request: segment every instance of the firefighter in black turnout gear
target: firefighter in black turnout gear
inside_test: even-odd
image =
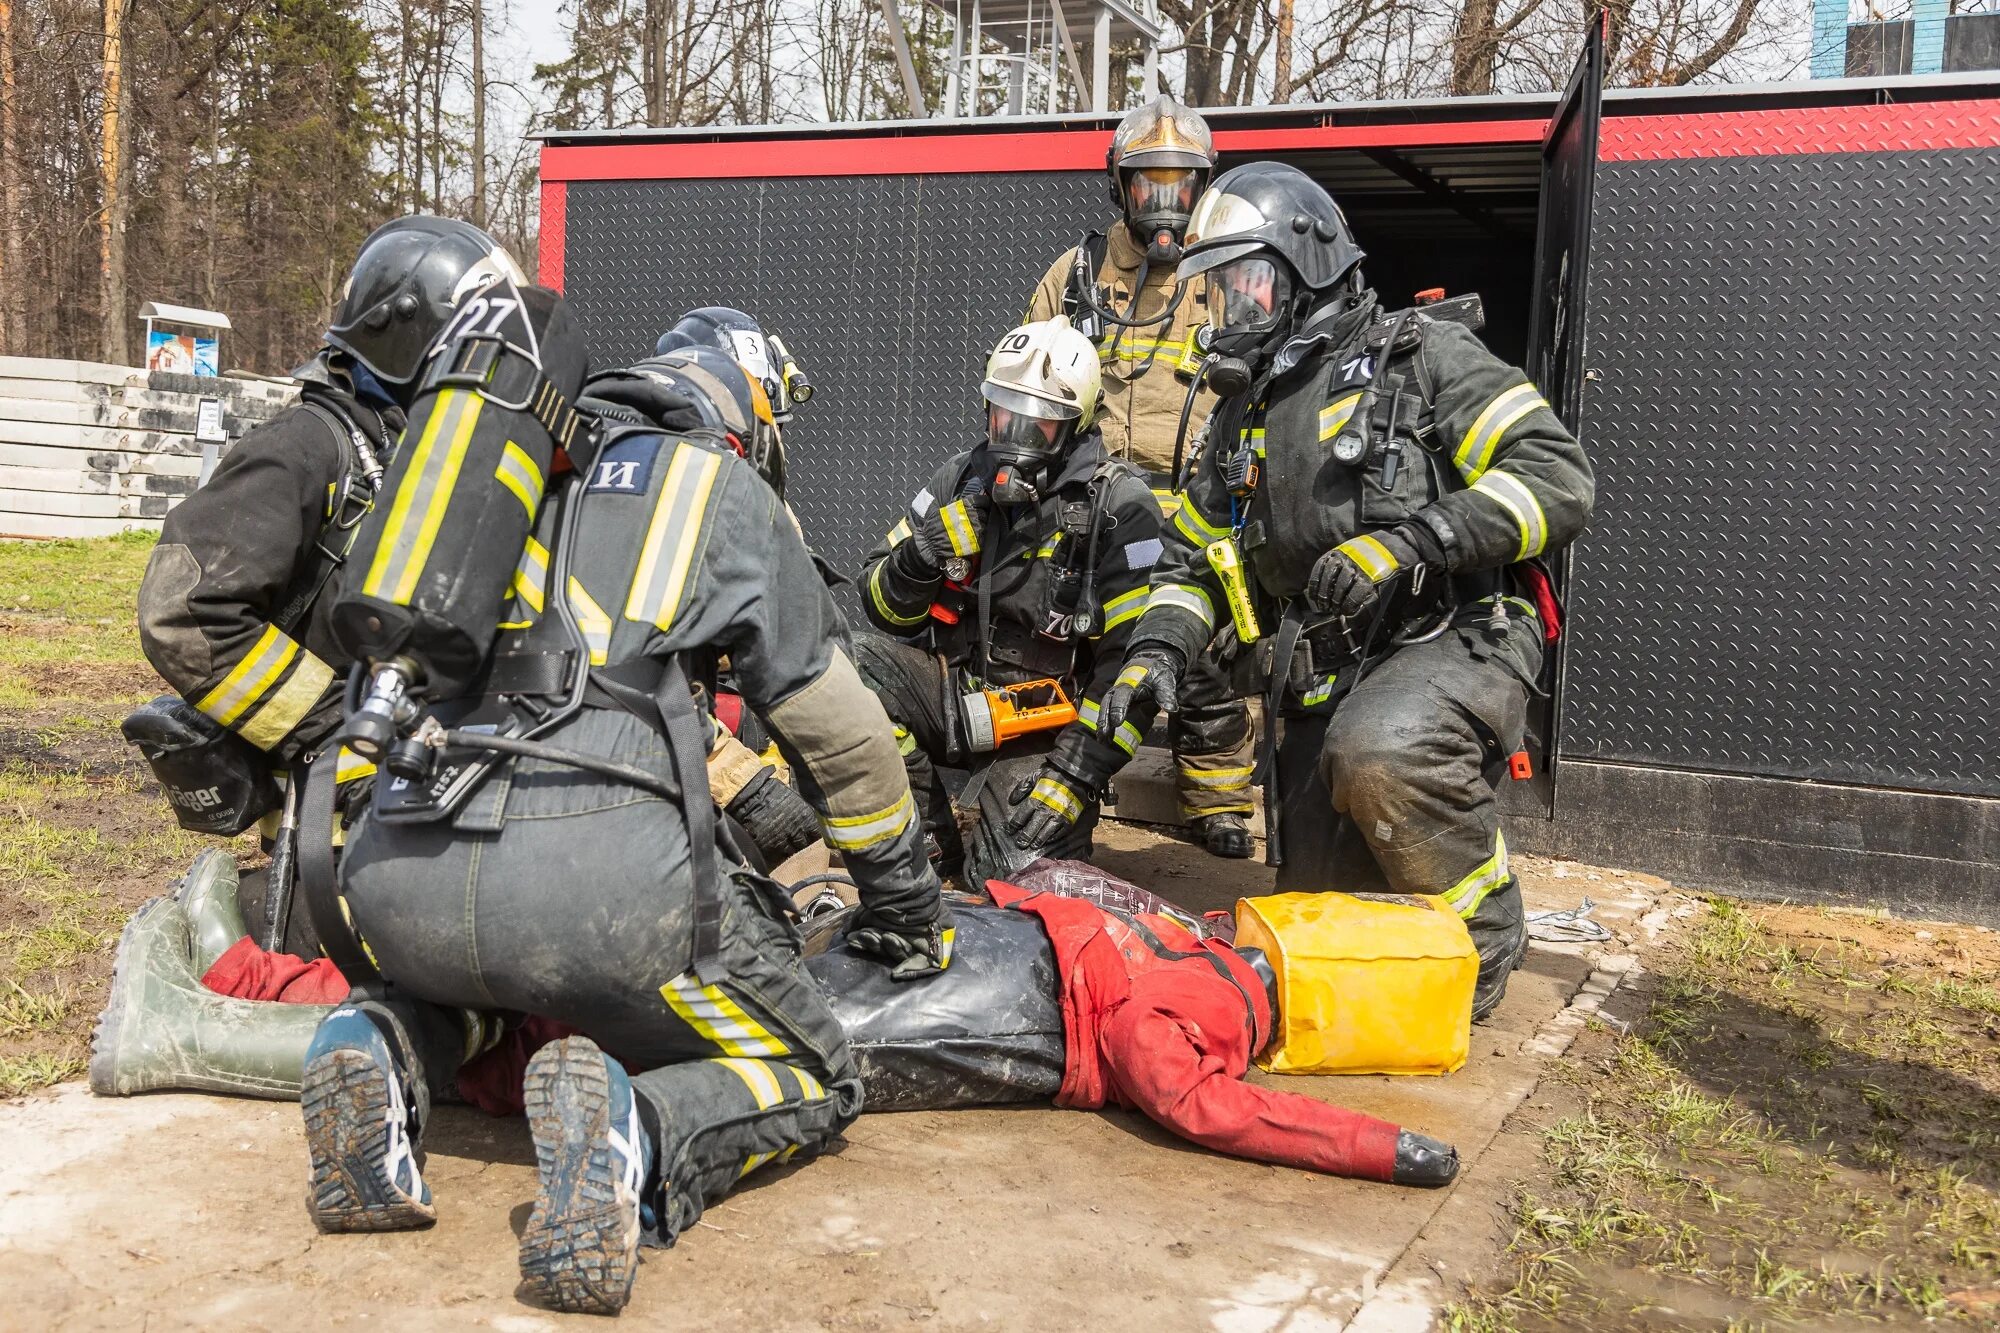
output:
[[[1363,257],[1333,199],[1295,167],[1261,161],[1226,172],[1203,198],[1191,224],[1181,274],[1206,281],[1222,400],[1184,496],[1105,724],[1139,703],[1173,706],[1176,681],[1221,628],[1239,674],[1265,694],[1270,725],[1284,728],[1276,759],[1281,890],[1388,889],[1441,896],[1466,920],[1481,960],[1474,1016],[1491,1011],[1525,948],[1523,909],[1501,828],[1495,787],[1523,742],[1527,702],[1539,674],[1556,604],[1538,560],[1582,532],[1593,504],[1593,475],[1579,445],[1523,373],[1494,357],[1467,328],[1411,310],[1385,313],[1358,268]]]
[[[1107,451],[1142,469],[1169,519],[1184,447],[1208,417],[1215,397],[1197,377],[1204,357],[1198,338],[1206,323],[1204,285],[1179,279],[1175,269],[1194,206],[1212,177],[1216,156],[1209,128],[1200,115],[1165,95],[1123,117],[1105,158],[1109,190],[1120,216],[1103,231],[1091,233],[1052,264],[1030,299],[1028,322],[1064,314],[1099,346],[1105,403],[1098,419]],[[1247,820],[1252,811],[1253,731],[1246,701],[1233,695],[1223,675],[1203,655],[1193,663],[1165,737],[1174,752],[1180,812],[1204,847],[1217,856],[1242,859],[1254,851]]]
[[[1101,797],[1110,779],[1131,757],[1153,715],[1150,707],[1135,710],[1122,728],[1101,725],[1098,711],[1147,596],[1147,581],[1162,548],[1160,508],[1140,473],[1106,454],[1093,420],[1099,401],[1099,362],[1092,344],[1060,317],[1007,333],[991,355],[982,389],[988,410],[988,439],[942,464],[866,564],[862,577],[866,614],[888,635],[858,635],[859,666],[889,711],[940,864],[954,873],[962,860],[972,885],[1017,871],[1036,856],[1087,858]],[[962,801],[978,809],[969,853],[960,838],[939,765],[974,772]]]
[[[344,588],[339,613],[355,637],[379,639],[370,687],[342,733],[357,741],[372,715],[395,720],[389,773],[349,840],[340,883],[367,956],[350,936],[337,960],[352,979],[373,959],[381,973],[324,1021],[307,1060],[303,1094],[316,1224],[329,1231],[425,1226],[435,1213],[416,1160],[432,1085],[457,1057],[439,1007],[469,1004],[547,1016],[582,1030],[535,1055],[523,1084],[539,1171],[539,1193],[520,1240],[520,1270],[531,1294],[559,1310],[614,1313],[628,1300],[641,1234],[668,1245],[739,1179],[762,1164],[815,1154],[859,1112],[861,1090],[843,1034],[802,967],[783,891],[737,859],[705,787],[703,758],[712,722],[700,703],[725,652],[745,701],[764,718],[863,896],[849,939],[912,979],[947,967],[953,935],[886,715],[855,671],[844,626],[783,505],[731,441],[733,407],[710,396],[717,376],[741,374],[726,358],[680,353],[590,381],[582,400],[616,406],[596,432],[563,438],[545,479],[520,465],[549,459],[518,407],[573,395],[582,351],[558,296],[532,287],[522,295],[525,325],[501,324],[502,349],[443,346],[435,399],[420,398],[411,412],[445,424],[426,438],[464,440],[463,463],[425,476],[421,457],[391,486],[405,515],[362,537],[384,577]],[[442,589],[509,586],[515,596],[473,686],[371,715],[397,671],[421,694],[427,643],[479,637]],[[483,516],[509,490],[537,518],[519,566],[491,570],[442,539],[420,551],[424,531],[451,532],[456,505]],[[513,370],[520,362],[539,363],[542,384]],[[407,604],[411,632],[395,637],[397,610]]]
[[[385,224],[366,240],[356,260],[322,350],[295,374],[302,380],[300,402],[237,441],[205,484],[168,514],[137,598],[140,641],[150,663],[181,697],[157,700],[127,722],[127,735],[152,755],[164,743],[253,748],[257,757],[234,751],[262,769],[288,770],[320,748],[340,723],[340,686],[350,662],[329,631],[330,589],[396,449],[421,352],[448,321],[460,296],[502,274],[520,277],[513,260],[485,233],[461,221],[412,215]],[[292,948],[316,953],[303,914],[293,914],[286,934]],[[365,776],[373,767],[342,755],[343,779]],[[246,914],[261,925],[261,902]],[[246,822],[268,810],[243,810]]]

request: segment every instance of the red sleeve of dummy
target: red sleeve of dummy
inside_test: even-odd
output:
[[[1175,1133],[1205,1147],[1243,1157],[1366,1179],[1389,1181],[1393,1175],[1398,1126],[1299,1094],[1269,1091],[1233,1075],[1223,1055],[1209,1051],[1201,1026],[1183,1015],[1187,977],[1166,973],[1143,979],[1173,984],[1172,995],[1160,995],[1161,986],[1142,984],[1102,1028],[1101,1049],[1117,1085],[1130,1104]],[[1240,1014],[1228,1013],[1220,1005],[1212,1020],[1241,1023]],[[1240,1010],[1240,996],[1227,997]]]
[[[325,957],[309,961],[290,954],[264,951],[250,935],[239,939],[215,961],[200,980],[207,989],[231,997],[250,1000],[308,1004],[336,1004],[346,999],[350,989],[335,965]]]

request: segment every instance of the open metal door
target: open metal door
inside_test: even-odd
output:
[[[1586,378],[1584,313],[1609,14],[1601,9],[1592,23],[1581,54],[1553,117],[1543,145],[1536,258],[1528,341],[1528,372],[1566,426],[1582,437],[1582,404]],[[1554,816],[1558,717],[1566,638],[1554,644],[1542,678],[1548,696],[1531,704],[1531,736],[1540,739],[1533,778],[1527,783],[1508,783],[1507,809],[1514,813]],[[1567,580],[1567,552],[1553,560],[1551,571],[1559,587]]]

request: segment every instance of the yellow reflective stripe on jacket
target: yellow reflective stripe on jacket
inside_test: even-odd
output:
[[[1212,631],[1215,626],[1215,616],[1212,602],[1205,590],[1197,586],[1178,584],[1164,584],[1151,588],[1147,607],[1147,611],[1168,607],[1180,609],[1194,614]]]
[[[1455,885],[1442,894],[1446,902],[1461,918],[1470,918],[1489,893],[1506,882],[1510,876],[1504,833],[1496,831],[1494,854]]]
[[[1468,482],[1476,482],[1487,470],[1500,441],[1511,427],[1537,408],[1547,408],[1548,404],[1532,383],[1523,383],[1497,396],[1477,416],[1455,452],[1454,463]]]
[[[273,625],[268,625],[247,654],[194,706],[219,724],[237,730],[244,739],[263,749],[270,749],[284,739],[312,709],[333,679],[333,669]]]
[[[905,518],[899,520],[890,530],[887,536],[887,545],[892,549],[910,538],[914,534],[909,521]]]
[[[517,566],[510,589],[512,594],[538,615],[543,611],[545,603],[545,588],[548,569],[549,551],[531,535],[527,541]]]
[[[870,597],[878,613],[887,621],[898,626],[912,626],[920,624],[928,617],[928,608],[911,615],[902,614],[893,609],[886,598],[882,583],[887,564],[887,559],[877,562],[868,579]]]
[[[1080,818],[1082,810],[1081,801],[1071,789],[1055,779],[1045,776],[1037,779],[1028,798],[1052,810],[1073,822]]]
[[[516,444],[510,440],[505,444],[495,476],[521,501],[531,520],[535,514],[543,493],[544,479],[531,458]]]
[[[268,625],[249,651],[212,690],[196,703],[196,708],[223,726],[231,726],[258,701],[288,665],[298,650],[298,644],[273,625]]]
[[[1129,754],[1133,754],[1143,739],[1143,734],[1135,724],[1128,721],[1121,724],[1111,739],[1111,743]],[[1078,707],[1078,721],[1089,731],[1095,735],[1100,735],[1098,724],[1101,710],[1098,701],[1087,700]],[[1121,673],[1121,681],[1126,673]]]
[[[333,668],[313,654],[300,648],[292,670],[238,728],[238,734],[260,749],[271,750],[286,738],[312,710],[334,679]]]
[[[1358,391],[1332,402],[1321,410],[1319,420],[1321,442],[1329,441],[1347,425],[1363,394]]]
[[[664,632],[671,629],[704,537],[704,514],[722,463],[721,455],[684,441],[678,445],[653,513],[624,614],[627,619],[651,623]]]
[[[570,576],[567,586],[571,608],[588,647],[590,664],[603,665],[607,662],[609,642],[613,631],[612,618],[587,591],[577,577]]]
[[[1229,530],[1211,523],[1201,514],[1197,506],[1184,493],[1180,498],[1179,510],[1174,518],[1175,528],[1197,546],[1204,546],[1229,535]]]
[[[957,499],[943,506],[939,512],[945,533],[955,555],[962,557],[976,555],[980,549],[980,534],[963,499]]]
[[[769,1031],[715,985],[703,985],[691,974],[683,974],[660,988],[660,993],[677,1016],[728,1055],[742,1057],[775,1057],[789,1054],[790,1049],[784,1041]]]
[[[1395,558],[1381,541],[1374,536],[1365,534],[1341,543],[1337,549],[1347,555],[1373,583],[1379,584],[1396,573],[1400,566]]]
[[[903,724],[897,723],[892,726],[892,732],[896,741],[898,753],[906,758],[916,753],[918,748],[914,735]]]
[[[484,402],[477,394],[447,388],[439,394],[421,435],[409,469],[398,486],[379,543],[362,586],[363,594],[406,606],[431,551]]]
[[[363,759],[343,746],[338,750],[336,758],[335,775],[336,784],[344,783],[363,777],[372,775],[377,771],[377,767],[373,762]]]
[[[826,841],[839,851],[858,851],[884,843],[902,834],[915,817],[914,802],[907,788],[896,802],[886,809],[858,816],[830,817],[825,819]]]
[[[1104,602],[1104,621],[1103,630],[1106,632],[1143,614],[1150,591],[1148,587],[1139,587]]]
[[[1541,553],[1548,541],[1547,519],[1541,504],[1529,487],[1507,472],[1500,470],[1487,471],[1474,483],[1471,489],[1489,496],[1509,512],[1520,531],[1521,537],[1515,560],[1524,560]]]
[[[745,1058],[718,1058],[711,1062],[729,1070],[743,1082],[750,1092],[758,1110],[769,1110],[786,1098],[776,1071],[783,1066]]]

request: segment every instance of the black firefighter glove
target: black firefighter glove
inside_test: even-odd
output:
[[[1367,613],[1379,599],[1381,586],[1400,574],[1412,574],[1426,566],[1443,566],[1444,551],[1433,531],[1419,522],[1408,522],[1390,530],[1352,537],[1321,556],[1312,569],[1304,587],[1305,600],[1315,613],[1354,619]]]
[[[1011,793],[1010,803],[1016,807],[1008,819],[1007,828],[1016,846],[1024,852],[1032,852],[1047,846],[1071,829],[1080,818],[1086,804],[1096,799],[1096,794],[1089,784],[1051,762],[1045,763],[1037,775],[1022,780]]]
[[[878,958],[889,967],[891,981],[903,982],[940,973],[950,965],[954,936],[954,920],[949,907],[941,897],[934,899],[937,913],[925,923],[906,922],[894,914],[878,912],[864,903],[847,932],[847,941],[858,950]]]
[[[824,831],[818,814],[804,798],[778,778],[774,769],[766,764],[725,807],[756,846],[767,867],[774,867],[822,839]]]
[[[1101,700],[1097,734],[1107,741],[1116,734],[1140,699],[1151,698],[1162,712],[1170,714],[1178,708],[1178,684],[1188,665],[1181,651],[1163,642],[1150,641],[1134,647],[1111,686]]]
[[[981,491],[970,496],[960,496],[934,506],[929,514],[913,528],[911,537],[891,551],[900,571],[917,581],[931,581],[948,574],[960,582],[979,551],[992,504],[988,493]],[[960,570],[954,571],[954,562],[958,562]]]

